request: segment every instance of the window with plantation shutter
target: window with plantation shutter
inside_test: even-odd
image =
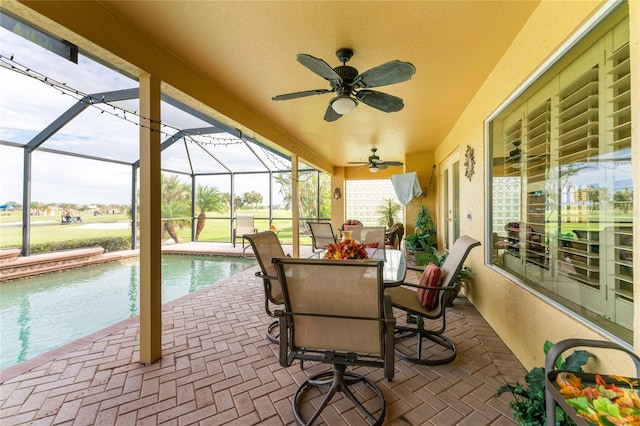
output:
[[[634,305],[632,247],[632,209],[634,198],[631,163],[631,109],[630,56],[627,11],[620,8],[597,26],[488,123],[493,166],[490,178],[491,220],[494,245],[492,263],[534,290],[556,301],[597,326],[631,343],[633,333],[633,309]]]

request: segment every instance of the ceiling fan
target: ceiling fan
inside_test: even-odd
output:
[[[370,171],[375,173],[377,171],[386,169],[389,166],[402,166],[403,164],[402,162],[394,161],[384,161],[379,158],[376,154],[377,148],[371,148],[372,154],[369,158],[367,162],[348,162],[348,164],[362,164],[362,167],[368,166]]]
[[[508,157],[495,157],[493,163],[497,166],[501,166],[505,165],[511,168],[517,169],[521,167],[521,157],[522,151],[520,147],[521,141],[517,140],[512,142],[514,149],[511,150]]]
[[[336,56],[342,62],[341,66],[333,68],[324,61],[307,54],[297,54],[297,61],[329,82],[332,89],[316,89],[274,96],[272,100],[286,100],[309,96],[335,92],[336,96],[331,100],[324,116],[324,120],[331,122],[352,111],[360,102],[387,113],[400,111],[404,106],[403,100],[398,97],[381,92],[367,89],[403,82],[411,79],[416,70],[411,63],[394,60],[373,68],[361,74],[355,68],[346,65],[353,55],[353,51],[347,47],[336,50]]]

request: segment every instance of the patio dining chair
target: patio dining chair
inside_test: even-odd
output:
[[[404,235],[404,225],[401,223],[395,223],[392,227],[386,230],[386,234],[385,245],[386,245],[393,249],[399,249],[401,244],[402,239]]]
[[[332,227],[331,223],[327,222],[307,222],[311,233],[312,241],[312,251],[320,250],[325,249],[328,244],[335,244],[337,240]]]
[[[385,247],[386,235],[386,231],[385,227],[379,226],[363,226],[361,227],[357,227],[352,229],[352,238],[362,244],[375,245],[378,249],[383,250]]]
[[[281,244],[276,234],[270,231],[248,234],[243,235],[249,241],[261,269],[255,275],[263,279],[265,298],[265,311],[270,317],[275,318],[274,309],[270,306],[275,305],[280,305],[284,304],[281,285],[275,268],[272,262],[272,258],[277,258],[286,257]],[[278,321],[274,320],[267,328],[266,336],[271,342],[278,343],[279,338],[278,333]]]
[[[293,413],[298,425],[312,425],[330,403],[341,411],[347,410],[351,401],[368,424],[382,425],[385,415],[385,400],[380,388],[369,378],[363,375],[372,367],[383,368],[385,377],[390,382],[394,376],[394,356],[393,341],[395,320],[389,298],[384,296],[383,275],[383,261],[343,261],[320,259],[300,259],[282,258],[274,260],[282,286],[284,299],[284,309],[276,311],[280,326],[279,360],[282,367],[289,367],[295,359],[331,364],[333,368],[309,377],[299,386],[293,397]],[[363,367],[351,371],[347,371],[348,366]],[[336,393],[342,393],[340,399],[332,400]]]
[[[418,285],[405,282],[398,286],[388,288],[387,294],[391,296],[391,300],[394,307],[406,312],[406,325],[397,325],[395,334],[396,344],[396,354],[402,358],[418,364],[429,365],[442,365],[453,361],[457,355],[456,345],[444,335],[446,328],[446,313],[448,299],[459,291],[460,286],[456,279],[471,249],[482,244],[478,241],[466,235],[457,238],[441,268],[431,264],[424,269],[412,267],[407,268],[424,271]],[[403,340],[413,336],[417,338],[415,345],[407,343]],[[422,346],[429,343],[431,347]]]
[[[242,243],[244,248],[245,242],[245,234],[252,234],[257,232],[254,222],[254,215],[248,214],[237,214],[235,221],[235,225],[233,229],[232,235],[232,239],[233,247],[235,247],[237,238],[242,238]]]

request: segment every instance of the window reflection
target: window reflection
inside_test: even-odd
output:
[[[632,341],[634,296],[632,273],[632,210],[634,198],[631,162],[630,70],[628,37],[613,38],[612,34],[625,34],[628,18],[609,23],[612,30],[580,54],[571,52],[517,99],[500,113],[489,125],[493,162],[491,184],[491,219],[493,240],[492,263],[524,283],[627,341]]]

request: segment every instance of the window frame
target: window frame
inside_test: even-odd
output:
[[[599,25],[609,18],[621,7],[628,8],[627,2],[610,2],[606,4],[598,11],[578,30],[547,60],[520,86],[492,113],[485,119],[485,160],[488,171],[485,181],[485,193],[488,194],[485,215],[485,240],[491,242],[493,237],[494,198],[491,196],[494,184],[493,163],[494,159],[493,146],[493,123],[504,113],[512,112],[522,107],[535,92],[528,92],[536,86],[543,87],[549,82],[544,80],[556,77],[559,73],[551,72],[558,63],[566,59],[568,55],[576,55],[573,49],[577,46],[582,48],[581,42],[596,33],[598,41],[601,37]],[[608,329],[591,320],[588,313],[581,314],[542,292],[530,286],[522,279],[499,266],[493,263],[494,255],[494,249],[493,244],[485,244],[485,264],[491,269],[537,297],[578,321],[606,336],[612,340],[629,349],[633,349],[633,330],[631,330],[631,337],[627,340]],[[520,190],[520,199],[526,198],[526,190],[524,186]],[[618,23],[607,26],[606,32],[610,32]],[[627,8],[626,20],[629,16]],[[638,303],[637,297],[633,303]]]

